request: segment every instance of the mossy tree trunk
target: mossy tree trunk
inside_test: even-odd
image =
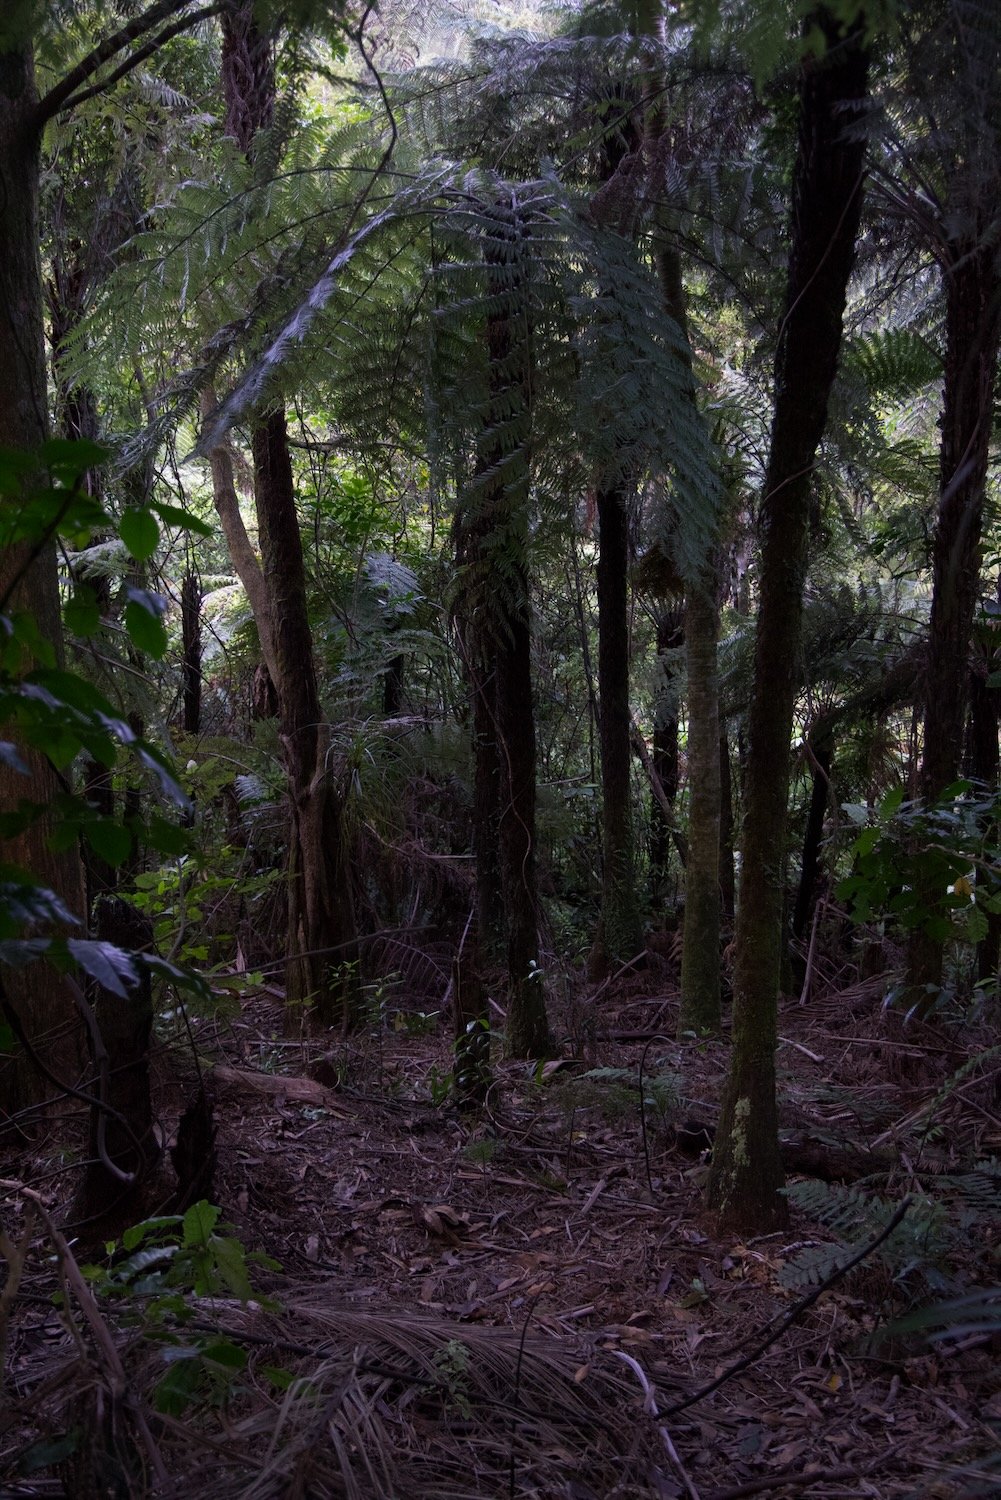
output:
[[[837,367],[847,287],[853,262],[861,207],[865,149],[858,127],[867,87],[867,61],[860,24],[846,37],[824,7],[807,18],[826,37],[826,52],[802,62],[798,150],[793,174],[789,276],[775,369],[774,417],[759,523],[762,540],[754,680],[750,708],[740,897],[737,921],[732,1054],[712,1160],[708,1199],[723,1223],[745,1232],[773,1230],[787,1219],[778,1142],[775,1060],[782,938],[783,882],[793,709],[797,686],[812,474]]]

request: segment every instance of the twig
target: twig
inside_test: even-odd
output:
[[[667,1427],[658,1420],[658,1431],[668,1457],[684,1488],[691,1500],[701,1500],[698,1489],[686,1470],[678,1454]],[[625,1363],[633,1370],[640,1382],[644,1393],[644,1411],[656,1420],[659,1416],[654,1391],[644,1370],[634,1357],[620,1350],[613,1350],[614,1355]]]
[[[798,1471],[783,1471],[767,1476],[761,1476],[730,1488],[712,1493],[706,1500],[740,1500],[775,1489],[786,1488],[805,1488],[819,1482],[836,1482],[864,1477],[870,1469],[845,1468],[833,1470],[820,1470],[809,1473]]]
[[[877,1249],[890,1235],[902,1221],[910,1206],[911,1198],[905,1197],[884,1229],[871,1241],[841,1266],[835,1268],[825,1280],[795,1304],[777,1326],[746,1355],[723,1371],[717,1378],[691,1395],[669,1407],[665,1415],[670,1417],[695,1405],[717,1390],[735,1376],[748,1368],[797,1321],[802,1314],[818,1301],[820,1297]]]
[[[670,1042],[668,1037],[660,1035],[655,1035],[650,1037],[643,1049],[638,1068],[639,1103],[642,1141],[648,1187],[652,1199],[654,1195],[646,1120],[644,1091],[643,1087],[644,1079],[644,1069],[647,1053],[654,1041]]]

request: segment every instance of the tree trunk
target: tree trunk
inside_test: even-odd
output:
[[[458,506],[453,527],[457,581],[454,608],[464,670],[469,692],[472,721],[473,774],[472,843],[475,860],[477,932],[477,947],[480,960],[491,966],[503,962],[506,950],[506,930],[499,841],[500,815],[501,761],[498,743],[495,664],[491,639],[484,616],[484,600],[478,584],[486,565],[485,514],[475,502]]]
[[[720,895],[719,890],[720,778],[717,655],[718,615],[711,569],[703,582],[690,586],[686,597],[685,632],[688,690],[689,831],[681,976],[681,999],[678,1023],[678,1033],[717,1034],[720,1028]]]
[[[39,143],[34,117],[37,100],[30,46],[0,52],[0,335],[5,353],[0,362],[0,445],[24,449],[36,448],[48,436],[48,419],[38,219]],[[82,1038],[71,994],[61,978],[39,962],[4,974],[6,995],[26,1035],[42,1050],[41,1036],[60,1038],[44,1046],[44,1056],[55,1072],[72,1078],[82,1058]],[[19,546],[0,552],[0,614],[21,609],[31,614],[42,636],[61,654],[61,625],[55,547],[46,543],[31,564],[26,547]],[[83,868],[76,847],[56,853],[49,846],[50,822],[44,815],[0,848],[1,861],[23,868],[58,895],[73,915],[84,918]],[[64,788],[53,767],[42,754],[22,748],[21,753],[30,773],[27,777],[0,761],[0,808],[13,809],[23,800],[48,807]],[[48,1087],[21,1056],[9,1058],[0,1082],[4,1108],[12,1112],[42,1096]]]
[[[719,699],[717,652],[719,617],[717,601],[718,563],[712,545],[698,579],[688,584],[684,624],[688,686],[688,744],[689,836],[685,875],[685,912],[681,972],[681,998],[678,1033],[717,1034],[721,1026],[719,846],[720,830]],[[682,359],[691,377],[691,358],[682,268],[674,237],[665,227],[666,236],[658,251],[658,267],[666,314],[674,320],[682,336]],[[689,383],[689,399],[697,417],[694,378]]]
[[[227,442],[214,447],[209,456],[215,508],[220,520],[232,564],[245,590],[257,630],[264,664],[273,685],[277,676],[269,591],[256,553],[251,543],[243,520],[235,484],[232,454]],[[203,420],[211,416],[217,405],[215,392],[209,386],[202,392],[200,408]],[[255,694],[259,692],[263,702],[267,695],[266,687],[255,686]]]
[[[725,722],[722,722],[719,742],[720,780],[720,844],[719,867],[721,917],[731,921],[735,913],[736,895],[734,848],[734,816],[731,763],[728,735]]]
[[[597,569],[599,738],[601,757],[602,813],[602,890],[598,929],[589,961],[589,972],[598,978],[636,956],[643,947],[633,845],[629,685],[628,570],[628,498],[623,484],[597,491],[599,550]]]
[[[792,933],[798,939],[802,939],[808,930],[820,867],[820,854],[825,819],[831,790],[830,775],[833,758],[833,744],[829,736],[823,735],[808,741],[812,753],[813,767],[811,798],[804,835],[800,876],[792,923]]]
[[[529,311],[522,300],[528,293],[517,259],[523,231],[516,195],[498,201],[484,249],[487,297],[494,308],[486,318],[488,403],[473,482],[466,498],[468,561],[462,591],[464,617],[475,621],[473,649],[477,677],[474,696],[478,792],[483,777],[484,809],[492,820],[490,781],[495,756],[498,776],[497,847],[507,952],[508,984],[507,1047],[511,1056],[544,1057],[550,1044],[538,950],[538,902],[535,859],[536,751],[531,674],[531,608],[528,582],[530,395]]]
[[[919,779],[921,797],[930,804],[958,777],[962,744],[973,616],[979,588],[980,545],[1001,323],[1001,276],[998,271],[995,237],[985,229],[981,237],[949,245],[949,262],[943,267],[946,295],[946,348],[940,452],[940,494],[933,550],[933,590],[925,673],[923,751]],[[917,928],[908,944],[907,999],[921,1017],[936,1003],[942,982],[943,944]],[[930,908],[939,904],[940,892],[930,889],[926,894]]]
[[[760,517],[762,544],[754,679],[750,709],[741,888],[737,921],[732,1053],[709,1184],[709,1199],[724,1224],[746,1231],[769,1231],[786,1221],[775,1089],[778,996],[782,942],[783,874],[793,709],[797,683],[812,471],[824,428],[842,335],[842,322],[861,209],[865,146],[856,129],[866,93],[867,61],[858,27],[842,38],[830,13],[821,7],[807,21],[819,26],[828,42],[825,56],[805,59],[802,68],[798,153],[794,170],[789,278],[775,367],[775,409]]]
[[[276,408],[253,425],[252,440],[260,538],[265,575],[269,578],[280,729],[291,807],[287,996],[291,1005],[312,1004],[316,1024],[350,1026],[357,1021],[359,958],[341,797],[326,761],[328,734],[320,709],[307,608],[305,574],[284,411]]]
[[[657,615],[656,636],[659,676],[653,737],[653,766],[670,808],[674,807],[677,794],[679,769],[677,668],[669,655],[684,644],[683,616],[680,610],[663,610]],[[668,874],[672,838],[669,817],[656,793],[652,791],[650,805],[650,865],[651,897],[663,896]]]
[[[981,786],[992,792],[996,792],[1001,781],[1001,755],[999,751],[999,694],[997,689],[989,686],[987,678],[995,667],[996,659],[987,645],[986,659],[977,663],[970,682],[970,776]],[[1001,965],[1001,913],[987,912],[988,931],[978,947],[977,972],[981,980],[996,979]],[[997,881],[992,881],[989,872],[978,871],[978,889],[982,882],[988,890],[997,888]],[[998,824],[994,824],[994,840],[998,838]]]
[[[182,633],[183,727],[187,734],[198,735],[200,728],[202,668],[200,605],[201,601],[201,587],[196,573],[188,572],[183,579],[181,604],[182,614]]]

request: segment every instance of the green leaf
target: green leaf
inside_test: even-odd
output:
[[[21,1452],[17,1465],[18,1472],[23,1475],[31,1475],[43,1469],[59,1464],[77,1451],[80,1440],[80,1430],[75,1428],[54,1438],[47,1438],[33,1444]]]
[[[220,1277],[232,1294],[245,1302],[251,1299],[253,1291],[247,1270],[245,1250],[241,1242],[234,1238],[218,1238],[213,1241],[212,1249]]]
[[[113,868],[118,868],[128,857],[132,848],[132,836],[129,830],[113,820],[105,818],[86,823],[84,827],[84,836],[94,851]]]
[[[189,851],[191,844],[191,836],[189,831],[154,813],[144,831],[146,843],[160,853],[170,855],[181,855]]]
[[[210,537],[214,535],[213,528],[207,523],[186,510],[168,503],[153,501],[152,507],[165,525],[172,525],[204,537]]]
[[[180,1416],[197,1395],[202,1375],[197,1349],[183,1351],[171,1350],[172,1362],[166,1374],[156,1387],[154,1403],[157,1410],[167,1415]]]
[[[206,1246],[210,1238],[221,1213],[220,1207],[201,1200],[189,1208],[183,1217],[183,1232],[182,1243],[186,1248]]]
[[[138,561],[145,561],[153,555],[159,542],[159,528],[155,518],[150,511],[132,507],[124,512],[119,523],[119,531],[121,538],[131,555]]]
[[[202,1358],[206,1361],[231,1371],[241,1371],[247,1367],[247,1357],[245,1351],[229,1340],[219,1340],[205,1346],[202,1350]]]
[[[139,980],[133,960],[129,954],[111,943],[94,940],[68,939],[65,946],[70,957],[105,989],[120,998],[128,999],[128,989],[133,988]]]
[[[90,637],[100,628],[100,613],[95,592],[89,586],[81,585],[76,590],[64,608],[64,622],[68,632],[78,637]]]
[[[884,818],[890,817],[897,811],[904,799],[904,788],[898,787],[890,790],[883,798],[879,806],[880,815]]]
[[[159,612],[133,598],[126,604],[125,615],[125,626],[130,638],[137,649],[158,660],[163,656],[167,648],[167,633],[159,616]]]
[[[162,1229],[175,1227],[180,1225],[181,1219],[179,1215],[169,1215],[156,1217],[146,1220],[127,1229],[122,1236],[123,1248],[127,1251],[132,1251],[149,1235],[158,1232]]]

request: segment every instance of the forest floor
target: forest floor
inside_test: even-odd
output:
[[[779,1061],[782,1120],[793,1188],[789,1228],[758,1240],[716,1235],[701,1198],[707,1168],[684,1122],[712,1123],[726,1067],[726,1045],[673,1042],[678,998],[669,967],[660,961],[565,1003],[555,1022],[567,1057],[557,1066],[499,1062],[485,1110],[462,1115],[447,1099],[451,1027],[404,992],[384,988],[367,1032],[343,1041],[288,1041],[278,997],[258,990],[229,1018],[193,1022],[198,1059],[214,1099],[217,1129],[214,1200],[246,1249],[267,1253],[282,1268],[251,1267],[258,1300],[203,1296],[179,1346],[204,1348],[219,1331],[247,1357],[238,1370],[221,1353],[200,1405],[158,1412],[154,1389],[173,1354],[149,1324],[132,1327],[107,1297],[67,1321],[49,1301],[57,1270],[73,1304],[72,1278],[50,1249],[26,1266],[9,1333],[5,1418],[0,1418],[0,1495],[311,1497],[539,1497],[543,1500],[740,1500],[740,1496],[957,1497],[1001,1493],[1001,1337],[973,1325],[935,1343],[919,1331],[878,1334],[911,1307],[999,1281],[1000,1061],[977,1036],[939,1028],[917,1039],[886,1020],[875,985],[823,990],[807,1004],[783,1002]],[[160,1055],[156,1088],[162,1119],[175,1121],[196,1079],[194,1056],[175,1045]],[[71,1178],[37,1157],[16,1167],[58,1219]],[[845,1277],[836,1272],[909,1194],[912,1207],[894,1235]],[[644,1144],[637,1082],[641,1057],[648,1101]],[[92,1433],[89,1487],[79,1431]],[[830,1275],[834,1280],[809,1307],[803,1299]],[[114,1455],[102,1477],[93,1449]],[[127,1431],[141,1457],[121,1457]],[[744,1360],[712,1393],[698,1394]]]

